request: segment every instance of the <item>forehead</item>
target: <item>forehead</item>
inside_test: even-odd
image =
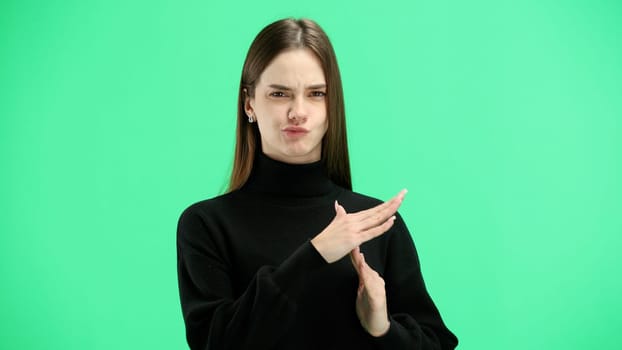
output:
[[[262,85],[279,84],[293,87],[314,84],[325,84],[325,76],[319,60],[315,54],[309,49],[303,48],[301,49],[292,49],[284,51],[277,55],[270,63],[261,74],[258,85]]]

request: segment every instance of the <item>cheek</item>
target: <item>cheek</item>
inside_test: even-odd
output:
[[[328,123],[328,118],[324,118],[324,119],[318,126],[319,135],[318,136],[323,139],[325,137],[328,130],[329,122]]]
[[[256,118],[257,116],[259,126],[267,127],[273,123],[275,112],[273,107],[269,104],[260,102],[256,104],[255,110]]]
[[[281,117],[282,113],[282,108],[278,108],[278,106],[263,106],[266,107],[261,110],[261,114],[258,114],[258,118],[257,125],[262,136],[262,138],[266,138],[268,140],[275,140],[280,137],[280,130],[282,126],[284,118]]]
[[[276,104],[266,103],[261,105],[260,111],[257,112],[262,114],[259,115],[266,121],[270,123],[278,123],[282,116],[286,116],[287,112],[287,107],[282,105]]]
[[[328,113],[327,115],[326,108],[324,107],[321,112],[322,114],[323,112],[323,123],[322,123],[324,128],[324,132],[325,134],[328,129],[329,123]]]
[[[328,123],[327,107],[325,102],[323,103],[317,103],[319,104],[313,106],[313,109],[312,113],[316,120],[321,121],[326,124]]]

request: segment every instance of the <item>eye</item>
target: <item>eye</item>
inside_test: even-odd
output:
[[[312,91],[311,94],[312,97],[325,97],[326,95],[326,93],[322,91]]]
[[[269,94],[272,97],[285,97],[287,96],[284,92],[280,91],[276,91]]]

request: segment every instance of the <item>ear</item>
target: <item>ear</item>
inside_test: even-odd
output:
[[[254,112],[254,100],[253,98],[249,96],[248,91],[246,88],[243,90],[244,94],[244,108],[245,112],[248,117],[254,117],[255,113]]]

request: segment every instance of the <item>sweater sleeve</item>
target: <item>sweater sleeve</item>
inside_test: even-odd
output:
[[[454,349],[458,343],[456,336],[446,327],[438,310],[427,291],[421,272],[419,260],[413,240],[402,218],[398,215],[392,232],[388,232],[389,238],[384,276],[390,324],[389,331],[383,336],[374,339],[378,349],[387,350],[407,349],[428,350],[441,350]]]
[[[227,258],[210,237],[211,233],[202,216],[190,207],[179,218],[177,233],[177,259],[178,279],[181,304],[186,330],[186,338],[191,349],[248,349],[267,349],[275,346],[295,316],[305,274],[325,264],[325,261],[309,241],[303,244],[278,266],[261,266],[243,293],[238,297],[234,296],[233,280]]]

